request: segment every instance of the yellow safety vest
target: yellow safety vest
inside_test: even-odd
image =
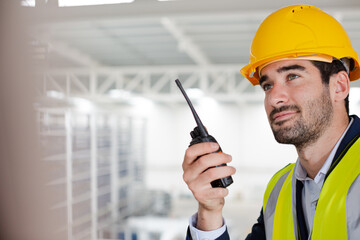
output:
[[[321,191],[315,213],[312,231],[312,240],[347,239],[346,199],[349,188],[360,173],[360,137],[348,150],[347,152],[325,181]],[[265,192],[263,204],[263,212],[265,213],[266,206],[270,195],[277,182],[285,173],[289,172],[282,186],[277,199],[273,221],[272,238],[275,240],[293,240],[297,239],[294,228],[293,217],[293,212],[292,189],[292,177],[295,164],[293,163],[276,173],[270,181]]]

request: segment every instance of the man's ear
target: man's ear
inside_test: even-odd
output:
[[[333,86],[334,101],[339,102],[337,101],[342,101],[348,96],[350,89],[350,80],[348,75],[345,71],[341,71],[337,73],[332,75],[330,81]]]

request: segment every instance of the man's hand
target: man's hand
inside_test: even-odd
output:
[[[184,172],[183,178],[196,199],[199,203],[198,218],[196,227],[200,230],[206,231],[218,229],[223,225],[222,214],[222,209],[224,205],[224,198],[228,193],[228,189],[224,188],[212,188],[210,183],[215,180],[235,174],[235,168],[229,166],[213,167],[225,163],[229,163],[232,159],[230,155],[223,153],[214,153],[219,149],[219,145],[217,143],[207,142],[193,145],[186,150],[182,167]]]

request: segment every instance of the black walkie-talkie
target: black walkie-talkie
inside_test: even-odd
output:
[[[216,139],[213,136],[209,135],[201,121],[194,108],[191,102],[181,84],[179,80],[177,78],[175,81],[177,85],[181,91],[187,102],[192,112],[194,117],[197,124],[197,128],[196,126],[193,131],[190,132],[192,139],[189,146],[191,146],[198,143],[205,142],[213,142],[217,143]],[[211,182],[212,187],[221,187],[225,188],[234,182],[231,176],[227,177],[215,180]],[[222,152],[220,145],[219,148],[216,152]],[[222,164],[215,167],[226,166],[226,164]]]

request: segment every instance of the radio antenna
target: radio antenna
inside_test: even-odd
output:
[[[180,81],[177,78],[175,81],[177,85],[181,91],[187,102],[192,112],[196,122],[201,135],[201,136],[205,137],[209,135],[208,134],[198,115],[193,106],[185,91],[182,86]]]

